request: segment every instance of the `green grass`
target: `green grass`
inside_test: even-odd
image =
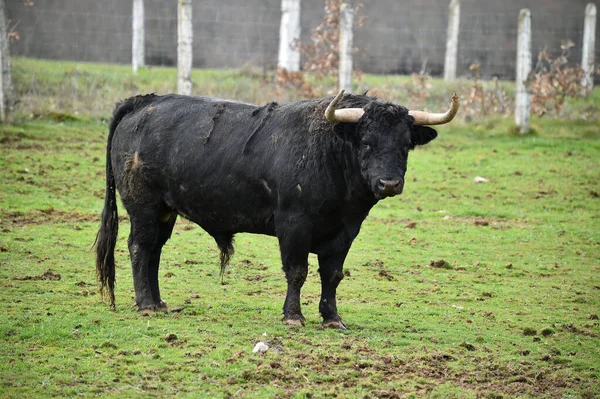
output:
[[[439,139],[411,153],[405,191],[400,197],[384,200],[372,210],[346,261],[347,274],[338,291],[339,310],[349,329],[344,331],[321,330],[318,306],[320,291],[316,258],[311,256],[309,278],[302,292],[307,326],[298,330],[280,323],[285,286],[275,238],[240,234],[236,240],[236,254],[221,285],[217,249],[212,239],[194,224],[179,219],[173,237],[165,247],[160,275],[163,296],[170,306],[185,306],[182,312],[142,316],[133,310],[133,288],[126,244],[129,222],[123,217],[117,247],[117,310],[112,313],[100,299],[95,279],[93,245],[103,202],[106,123],[117,94],[128,95],[138,91],[172,90],[172,70],[156,68],[144,70],[134,89],[127,89],[129,67],[88,65],[17,60],[16,92],[25,93],[33,75],[44,82],[37,94],[20,105],[13,124],[0,126],[0,279],[3,308],[0,315],[0,397],[139,397],[452,398],[498,397],[591,398],[600,395],[600,222],[600,127],[597,122],[533,118],[534,135],[513,135],[511,121],[500,118],[456,122],[439,128]],[[240,71],[196,71],[215,89],[209,94],[262,103],[248,91],[235,96],[236,87],[259,87],[256,76]],[[97,77],[79,84],[80,93],[106,92],[93,111],[61,97],[65,75],[83,69]],[[285,353],[252,354],[255,342],[278,338]],[[596,105],[592,99],[569,104],[575,110]],[[104,76],[102,89],[92,89],[92,82]],[[475,176],[485,177],[489,183],[474,183]],[[60,274],[60,280],[53,280],[47,271]]]

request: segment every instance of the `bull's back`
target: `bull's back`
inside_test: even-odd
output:
[[[264,143],[264,132],[258,129],[261,119],[255,118],[258,107],[246,104],[199,97],[165,96],[156,99],[131,112],[119,122],[113,142],[112,157],[118,188],[125,204],[129,201],[161,201],[181,214],[203,226],[206,230],[245,231],[273,234],[273,207],[275,206],[279,183],[273,176],[280,146],[268,140]]]

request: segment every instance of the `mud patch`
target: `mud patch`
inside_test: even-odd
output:
[[[146,167],[138,152],[131,154],[124,154],[124,181],[126,188],[128,194],[140,195],[143,190],[144,176]]]
[[[429,266],[434,268],[445,269],[449,270],[453,269],[453,266],[448,262],[443,259],[436,260],[438,261],[431,260]]]
[[[47,270],[47,271],[40,275],[34,276],[30,276],[16,277],[12,279],[22,281],[35,280],[54,280],[56,281],[61,280],[61,276],[59,273],[55,273],[50,270]]]
[[[86,214],[74,212],[67,212],[51,208],[41,210],[35,210],[27,212],[14,211],[4,212],[0,212],[0,226],[4,226],[11,225],[16,227],[20,227],[30,225],[53,224],[62,222],[67,223],[76,223],[99,222],[100,218],[100,215],[92,214]],[[120,221],[128,219],[125,217],[120,217]]]
[[[383,269],[379,271],[378,276],[379,279],[384,279],[388,281],[392,281],[395,280],[395,277],[386,270],[384,269]]]
[[[598,336],[594,332],[584,329],[577,327],[571,323],[567,323],[569,324],[564,324],[562,327],[563,329],[577,335],[582,335],[594,338]]]

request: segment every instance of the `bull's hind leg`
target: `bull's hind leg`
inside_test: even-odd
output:
[[[173,212],[174,213],[166,213],[161,216],[161,219],[158,224],[158,232],[156,242],[151,253],[151,257],[149,265],[149,282],[153,300],[155,304],[157,304],[158,308],[166,308],[167,306],[166,302],[162,301],[160,294],[158,273],[162,248],[170,237],[172,233],[175,222],[177,218],[177,214]]]
[[[167,222],[161,221],[160,211],[152,209],[143,211],[130,212],[131,222],[131,229],[128,243],[132,266],[135,294],[135,300],[139,310],[157,310],[165,306],[160,297],[158,282],[158,273],[161,249],[171,233],[176,217],[169,218]]]

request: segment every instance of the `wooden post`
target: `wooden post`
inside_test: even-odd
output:
[[[300,70],[300,52],[299,43],[301,30],[300,19],[300,10],[301,0],[281,0],[281,10],[282,14],[280,24],[279,50],[278,59],[278,68],[292,72],[296,72]]]
[[[4,123],[8,121],[10,112],[12,105],[12,90],[11,67],[9,52],[9,41],[5,10],[5,0],[0,0],[0,121]]]
[[[144,0],[133,0],[132,21],[132,69],[134,74],[137,73],[138,69],[145,65],[144,58],[145,58],[144,39],[145,34],[144,27]]]
[[[530,105],[530,86],[528,82],[529,75],[532,67],[531,40],[531,14],[529,9],[521,9],[519,16],[518,38],[517,49],[516,91],[515,110],[515,121],[520,133],[524,134],[529,132],[531,103]]]
[[[178,94],[190,95],[192,91],[192,82],[191,78],[192,66],[192,44],[193,38],[192,15],[192,0],[178,0]]]
[[[353,38],[353,23],[354,11],[350,4],[343,3],[340,8],[339,35],[339,64],[338,83],[339,89],[348,92],[352,92],[352,78],[353,64],[352,56]]]
[[[449,15],[447,31],[447,37],[446,52],[444,68],[444,80],[448,82],[452,81],[456,79],[457,55],[460,18],[460,0],[451,0],[449,7]]]
[[[582,59],[581,65],[584,73],[584,76],[582,81],[582,85],[584,89],[584,95],[588,95],[591,94],[594,84],[594,60],[596,21],[596,16],[597,12],[596,7],[593,3],[588,3],[585,10],[584,31],[583,36]]]

